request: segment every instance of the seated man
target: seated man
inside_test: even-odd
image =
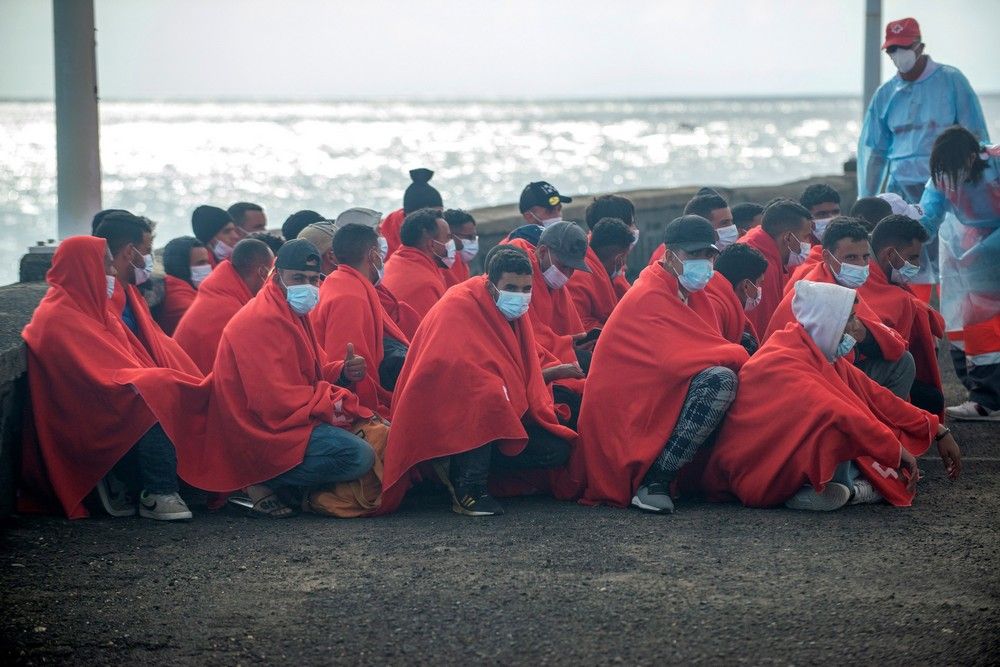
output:
[[[456,513],[471,516],[503,514],[502,508],[487,491],[488,479],[501,473],[563,467],[576,434],[559,423],[540,368],[530,323],[524,318],[532,298],[532,265],[523,251],[504,244],[492,250],[486,261],[487,274],[455,285],[429,313],[414,338],[394,395],[393,420],[384,460],[382,512],[392,511],[399,505],[411,481],[410,472],[422,463],[445,459],[449,462],[446,475]]]
[[[407,215],[400,230],[401,247],[391,255],[385,265],[384,284],[394,296],[414,309],[422,319],[432,307],[445,293],[446,287],[442,270],[447,269],[454,260],[456,252],[456,243],[451,237],[450,229],[441,212],[426,207]]]
[[[540,360],[547,382],[557,382],[552,388],[557,402],[568,406],[572,414],[570,424],[575,427],[583,388],[582,379],[589,365],[594,339],[587,340],[587,334],[577,312],[571,295],[565,287],[576,271],[591,272],[585,261],[588,246],[586,236],[581,228],[574,223],[561,221],[550,225],[541,232],[535,248],[526,239],[520,238],[505,242],[526,251],[533,268],[532,297],[529,312],[535,339],[539,346]]]
[[[560,194],[556,188],[546,181],[531,182],[523,189],[519,199],[519,211],[527,224],[517,228],[508,235],[507,240],[522,239],[530,247],[536,246],[541,233],[545,228],[562,221],[562,204],[572,202],[572,198]]]
[[[616,281],[623,276],[629,251],[635,238],[631,229],[622,220],[615,218],[603,218],[592,226],[585,261],[591,272],[575,271],[565,286],[572,298],[585,331],[603,326],[621,297],[616,289]]]
[[[737,227],[740,237],[745,236],[752,228],[761,226],[764,207],[759,204],[750,202],[743,202],[735,205],[731,207],[733,222]]]
[[[213,271],[207,248],[194,237],[184,236],[170,240],[165,247],[162,257],[165,275],[163,301],[156,310],[155,319],[165,333],[172,336],[180,320],[193,302],[199,285]]]
[[[738,370],[749,356],[742,346],[730,343],[716,333],[714,310],[704,290],[713,273],[716,233],[709,221],[697,216],[681,216],[667,225],[664,234],[665,253],[662,260],[647,267],[612,313],[601,335],[587,380],[579,422],[581,441],[570,465],[572,479],[585,486],[581,502],[589,504],[606,503],[622,507],[629,504],[647,512],[673,513],[670,486],[680,471],[710,439],[736,395]]]
[[[136,515],[136,506],[127,488],[128,471],[138,468],[138,484],[141,489],[139,511],[141,517],[163,520],[191,519],[192,515],[178,492],[176,451],[161,427],[135,391],[111,381],[115,372],[126,368],[142,375],[156,368],[169,368],[201,377],[189,358],[155,325],[147,311],[136,310],[134,334],[108,305],[116,287],[118,269],[130,276],[143,240],[143,230],[133,215],[122,213],[107,216],[97,230],[106,238],[74,237],[64,240],[57,249],[47,278],[50,288],[22,334],[27,346],[28,379],[33,405],[33,428],[26,429],[22,460],[21,511],[47,509],[54,498],[69,519],[88,516],[83,500],[97,487],[100,502],[112,517]],[[108,243],[116,249],[114,259]]]
[[[312,224],[326,220],[324,216],[315,211],[306,209],[298,211],[288,216],[282,225],[282,235],[286,241],[295,239],[304,228]]]
[[[319,304],[310,316],[320,344],[330,358],[341,358],[349,345],[367,362],[365,376],[349,385],[362,405],[388,419],[392,402],[393,391],[409,345],[408,338],[385,312],[375,288],[383,272],[377,233],[373,227],[351,222],[338,229],[333,237],[332,248],[338,265],[321,286]]]
[[[855,364],[873,380],[905,400],[909,395],[915,373],[913,357],[906,350],[906,342],[898,332],[885,325],[860,297],[857,309],[859,320],[863,323],[862,335],[857,341]],[[868,280],[871,251],[867,233],[863,226],[853,218],[841,217],[831,222],[824,235],[822,260],[813,265],[802,278],[810,281],[837,284],[853,289],[860,287]],[[787,293],[775,312],[763,336],[764,340],[777,331],[784,329],[794,318],[792,307],[794,292],[791,283],[786,289]]]
[[[477,230],[477,224],[474,218],[469,212],[459,209],[449,209],[443,212],[443,216],[449,226],[452,238],[456,240],[457,250],[455,261],[451,268],[444,271],[446,282],[449,286],[462,282],[470,277],[469,265],[478,253],[479,249]]]
[[[328,276],[337,270],[337,261],[332,249],[332,239],[338,226],[332,221],[325,220],[310,224],[302,229],[296,238],[300,238],[309,241],[319,252],[321,259],[321,272]]]
[[[213,266],[229,258],[235,245],[242,237],[242,233],[226,210],[211,205],[203,205],[196,208],[192,214],[192,226],[195,237],[200,241],[211,251],[210,260]]]
[[[882,197],[866,197],[858,199],[852,207],[850,213],[850,217],[861,221],[864,227],[870,232],[883,219],[892,214],[892,205]]]
[[[201,285],[193,303],[179,323],[173,338],[187,353],[202,372],[207,374],[212,368],[223,330],[235,314],[256,295],[266,282],[273,262],[274,256],[266,244],[259,240],[248,238],[236,243],[230,262],[224,262],[214,269]]]
[[[717,246],[720,250],[736,242],[740,237],[739,231],[733,220],[733,215],[727,201],[717,193],[707,188],[702,188],[695,197],[688,201],[684,209],[684,215],[696,215],[708,220],[716,231],[718,236]],[[650,259],[650,264],[657,262],[663,257],[666,248],[661,244],[653,253]]]
[[[833,188],[826,184],[814,184],[807,187],[801,196],[799,202],[811,214],[814,224],[813,240],[815,245],[820,243],[827,226],[834,218],[840,216],[841,212],[840,204],[841,200],[840,194]]]
[[[799,204],[785,200],[778,200],[765,207],[761,226],[754,228],[738,241],[759,250],[768,262],[768,267],[760,281],[761,299],[757,307],[747,314],[759,336],[766,331],[775,309],[783,298],[786,283],[791,270],[805,262],[811,248],[810,241],[813,230],[813,225],[809,212]]]
[[[858,295],[880,318],[883,323],[899,333],[907,342],[909,351],[914,359],[916,376],[910,391],[910,399],[913,404],[943,419],[945,406],[937,354],[937,339],[944,337],[944,321],[941,315],[917,297],[909,288],[909,283],[920,271],[922,245],[928,241],[928,233],[918,221],[904,215],[890,215],[877,224],[871,236],[872,256],[869,279],[858,289]]]
[[[721,501],[736,498],[749,507],[768,507],[784,503],[793,509],[832,510],[850,503],[876,502],[883,498],[896,506],[910,505],[919,474],[916,459],[936,440],[948,477],[956,480],[962,467],[959,446],[934,416],[904,402],[870,380],[846,358],[862,328],[855,313],[855,291],[834,284],[799,281],[794,287],[793,321],[769,338],[739,373],[740,390],[706,464],[700,483],[711,500]]]
[[[715,261],[714,270],[721,280],[713,277],[705,291],[711,299],[720,323],[720,332],[724,338],[732,342],[741,344],[752,355],[759,347],[759,342],[756,332],[746,314],[754,310],[760,302],[762,293],[760,281],[767,268],[767,261],[759,251],[745,244],[734,244],[724,250]]]
[[[233,219],[235,223],[245,234],[249,234],[259,232],[265,232],[267,229],[267,218],[263,209],[260,205],[249,202],[237,202],[229,207],[227,211]]]
[[[599,221],[605,218],[615,218],[624,222],[629,229],[633,236],[629,251],[637,245],[640,233],[636,221],[636,210],[633,202],[624,196],[612,194],[597,196],[588,206],[585,212],[585,221],[591,232]],[[627,263],[620,274],[611,280],[619,300],[631,286],[626,276]],[[588,263],[594,271],[597,265],[593,263],[591,253],[588,252]]]

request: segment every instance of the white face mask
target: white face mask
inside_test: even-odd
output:
[[[454,264],[456,259],[456,244],[454,239],[450,239],[447,243],[443,244],[435,240],[434,241],[435,246],[440,246],[444,247],[446,252],[445,256],[437,256],[447,268],[451,268]]]
[[[152,255],[142,255],[143,265],[142,267],[138,267],[133,264],[132,268],[134,273],[135,285],[140,285],[148,281],[153,271],[153,259]]]
[[[721,250],[731,245],[737,241],[739,237],[739,229],[733,224],[718,229],[716,230],[718,235],[718,247]]]
[[[218,260],[224,260],[232,256],[233,248],[220,240],[215,243],[213,250],[214,254]]]
[[[639,240],[640,236],[640,231],[638,227],[632,228],[633,240],[630,245],[630,249],[635,247]]]
[[[478,236],[477,236],[470,240],[463,239],[463,247],[460,253],[461,257],[466,264],[472,261],[478,253],[479,249],[479,245]]]
[[[553,262],[543,273],[543,278],[549,288],[555,290],[559,289],[565,286],[569,279]]]
[[[808,242],[798,241],[800,248],[798,253],[794,252],[790,252],[786,265],[788,267],[795,267],[801,265],[806,259],[811,249],[811,246]]]
[[[116,285],[116,277],[112,275],[106,275],[106,288],[107,298],[110,299],[112,298]]]
[[[380,236],[378,238],[378,248],[380,257],[384,262],[388,254],[388,245],[387,241],[384,237]]]
[[[552,218],[544,219],[544,220],[539,218],[533,213],[530,214],[534,217],[538,224],[544,228],[546,228],[552,225],[563,221],[561,215]]]
[[[762,299],[762,290],[759,286],[755,285],[756,291],[756,297],[747,297],[744,302],[744,308],[745,312],[749,312],[758,307]]]
[[[817,239],[822,240],[823,235],[827,227],[833,218],[825,218],[821,219],[814,219],[814,223],[815,229],[814,234]]]
[[[212,269],[211,265],[190,266],[191,278],[192,284],[197,288],[208,276],[211,273]]]
[[[917,56],[913,49],[907,49],[899,48],[893,53],[888,55],[899,72],[904,74],[910,72],[916,64]]]

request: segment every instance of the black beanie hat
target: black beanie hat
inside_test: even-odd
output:
[[[420,168],[409,171],[412,182],[405,191],[403,201],[403,208],[405,215],[423,208],[436,208],[443,207],[443,202],[440,194],[429,182],[435,172],[424,168]]]
[[[218,207],[207,205],[203,205],[196,208],[192,215],[192,226],[195,237],[203,243],[207,243],[224,227],[234,220],[227,211]]]

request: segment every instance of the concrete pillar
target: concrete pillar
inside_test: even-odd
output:
[[[58,235],[60,239],[75,235],[90,233],[90,220],[101,208],[101,178],[99,152],[98,100],[97,94],[95,25],[93,0],[53,0],[55,84],[55,102],[57,157]]]
[[[866,111],[871,99],[879,86],[881,81],[881,60],[882,56],[880,47],[882,39],[882,0],[865,0],[866,4],[865,15],[864,70],[864,84],[862,114]]]

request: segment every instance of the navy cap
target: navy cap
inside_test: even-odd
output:
[[[276,269],[306,271],[314,271],[318,272],[322,269],[320,255],[315,245],[305,239],[294,239],[284,243],[277,253],[274,265]]]
[[[718,248],[715,244],[718,238],[715,230],[708,220],[698,215],[689,214],[676,218],[667,225],[664,231],[664,244],[669,247],[677,248],[686,252],[694,252],[710,248],[718,252]]]

